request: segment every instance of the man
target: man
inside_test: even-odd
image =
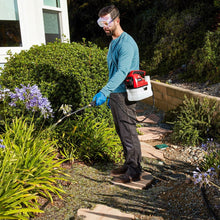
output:
[[[116,129],[122,144],[125,158],[125,162],[123,166],[115,169],[111,172],[114,176],[113,181],[123,183],[127,183],[131,181],[136,181],[140,180],[142,171],[141,164],[141,150],[136,127],[136,123],[134,119],[136,116],[136,106],[135,102],[129,102],[127,98],[126,88],[124,82],[125,78],[131,70],[139,70],[139,51],[136,43],[130,35],[123,31],[120,25],[119,10],[113,5],[102,8],[99,12],[99,17],[98,21],[99,26],[103,28],[107,36],[111,36],[112,40],[109,46],[107,58],[109,73],[109,78],[108,82],[93,98],[97,106],[101,105],[106,102],[107,99],[110,95],[109,103],[112,113]]]

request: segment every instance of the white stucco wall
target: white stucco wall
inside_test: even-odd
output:
[[[43,0],[17,0],[19,15],[20,26],[22,43],[22,47],[0,47],[0,64],[6,63],[7,51],[10,50],[14,53],[18,53],[22,50],[28,49],[33,45],[38,45],[45,44],[44,19],[43,21],[43,9],[54,10],[60,12],[60,23],[61,35],[65,35],[66,39],[70,39],[69,28],[68,12],[67,5],[67,0],[60,0],[60,8],[51,7],[43,5]]]

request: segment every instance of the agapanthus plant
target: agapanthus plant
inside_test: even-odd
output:
[[[5,146],[3,143],[3,139],[0,139],[0,148],[3,148],[4,150]]]
[[[201,169],[200,168],[197,167],[193,174],[194,183],[200,185],[200,187],[204,187],[212,185],[216,187],[220,190],[220,186],[217,185],[215,180],[219,178],[220,170],[220,145],[213,141],[215,140],[212,139],[207,139],[207,142],[202,144],[201,147],[201,148],[204,152],[204,158],[202,163],[201,164]],[[202,168],[205,171],[201,171]]]
[[[44,118],[49,118],[47,117],[53,116],[53,111],[51,107],[51,105],[48,99],[42,96],[42,95],[37,85],[29,86],[31,85],[25,86],[26,85],[21,85],[21,88],[15,88],[15,92],[14,93],[12,92],[9,93],[11,100],[12,101],[8,104],[11,106],[17,106],[18,103],[21,102],[25,105],[27,110],[30,110],[34,112],[39,111],[40,111]]]
[[[193,171],[193,176],[194,182],[195,184],[199,184],[201,188],[202,187],[204,186],[204,187],[212,185],[217,187],[220,191],[220,186],[217,185],[213,182],[216,177],[217,179],[217,173],[214,167],[209,168],[206,172],[202,172],[197,166],[196,171]]]

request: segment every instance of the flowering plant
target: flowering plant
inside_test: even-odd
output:
[[[53,117],[53,111],[51,107],[51,105],[48,99],[42,95],[37,85],[30,86],[30,83],[26,86],[22,84],[21,83],[21,88],[16,87],[13,92],[8,89],[0,89],[0,101],[2,101],[4,106],[0,110],[0,116],[3,116],[4,121],[8,121],[10,122],[12,118],[24,116],[27,120],[32,121],[34,118],[35,120],[36,127],[38,125],[42,126],[43,122],[43,120],[50,118],[48,117]]]
[[[15,92],[14,93],[12,92],[9,93],[11,100],[12,101],[8,104],[11,106],[16,106],[19,101],[24,103],[27,110],[31,110],[34,112],[39,110],[44,117],[45,118],[47,118],[52,115],[53,109],[52,111],[51,105],[48,99],[42,96],[42,95],[37,85],[31,86],[30,85],[26,86],[25,86],[21,84],[21,87],[23,88],[15,88]]]
[[[220,190],[220,186],[218,186],[218,185],[214,183],[214,179],[217,178],[217,173],[214,167],[209,168],[206,172],[202,172],[197,166],[196,171],[193,171],[193,176],[194,182],[195,184],[199,184],[201,188],[202,187],[204,186],[204,187],[212,185],[216,187]],[[219,164],[218,169],[220,169],[220,165]]]
[[[203,187],[212,185],[216,187],[220,190],[220,186],[217,185],[215,179],[217,179],[219,178],[220,170],[220,149],[217,143],[214,142],[213,139],[208,139],[207,142],[202,144],[201,147],[205,153],[205,156],[203,161],[201,164],[201,168],[206,172],[202,172],[200,168],[197,167],[193,174],[194,183],[200,185],[200,187]]]
[[[202,166],[203,170],[207,170],[212,167],[216,170],[217,174],[217,177],[219,177],[220,171],[220,167],[219,169],[220,163],[220,145],[217,143],[212,140],[214,139],[208,139],[206,143],[202,144],[201,147],[204,150],[205,154],[204,159],[201,165],[201,168]]]

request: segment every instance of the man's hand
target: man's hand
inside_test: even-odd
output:
[[[94,96],[92,101],[95,101],[95,105],[98,106],[103,104],[103,102],[104,104],[107,98],[102,92],[99,92]]]

